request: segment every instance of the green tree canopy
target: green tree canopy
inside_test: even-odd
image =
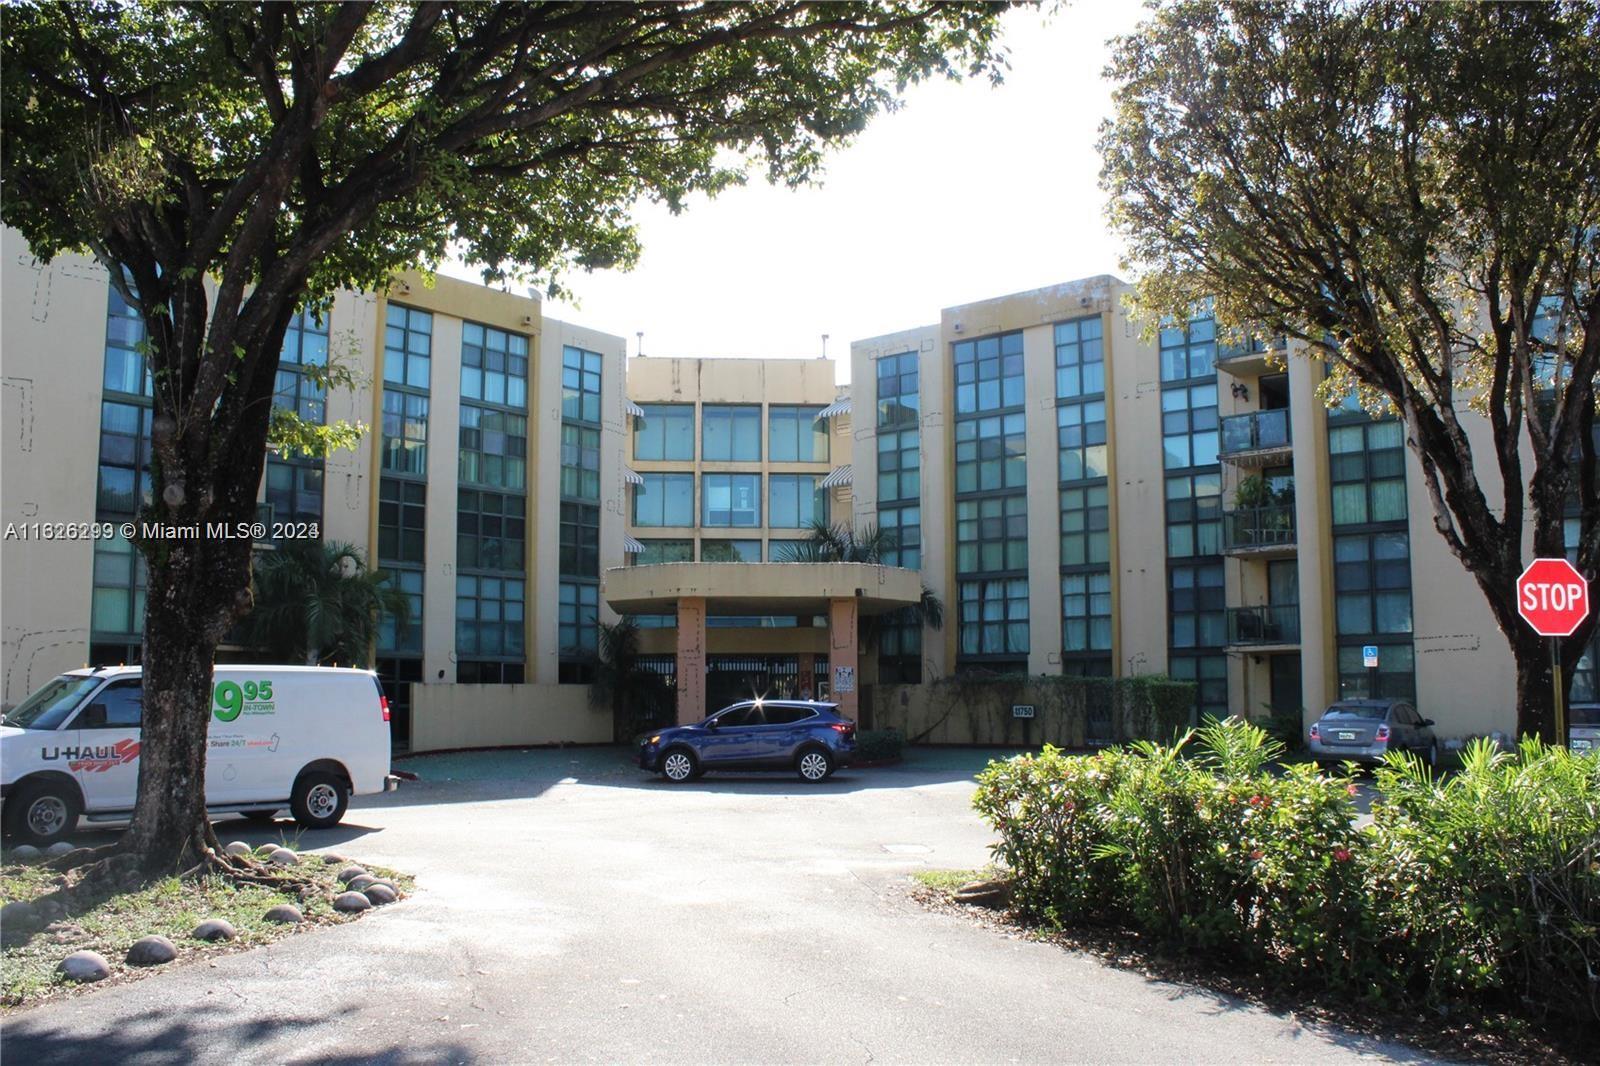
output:
[[[262,470],[278,351],[291,314],[344,287],[382,289],[398,269],[431,266],[456,253],[494,279],[534,275],[555,286],[566,269],[630,265],[639,253],[629,208],[643,197],[681,208],[693,192],[714,193],[743,178],[746,158],[760,159],[770,180],[798,184],[816,177],[826,148],[857,133],[909,83],[932,76],[998,75],[997,4],[902,0],[872,3],[755,2],[749,3],[168,3],[91,0],[8,5],[0,51],[0,214],[45,259],[65,250],[91,250],[145,321],[154,387],[151,518],[179,525],[250,518]],[[138,806],[119,853],[148,870],[199,857],[220,864],[201,804],[210,673],[216,643],[248,605],[249,544],[241,542],[142,543],[150,570],[144,646],[145,712]]]
[[[1148,312],[1180,316],[1199,299],[1214,299],[1219,322],[1262,337],[1287,334],[1332,368],[1325,398],[1336,401],[1355,390],[1368,409],[1402,418],[1441,535],[1478,583],[1517,660],[1521,730],[1552,736],[1550,673],[1540,642],[1517,616],[1514,588],[1531,537],[1533,555],[1561,556],[1565,523],[1575,523],[1576,563],[1592,579],[1600,565],[1600,500],[1597,496],[1594,381],[1600,361],[1600,14],[1594,3],[1179,2],[1163,3],[1136,33],[1117,42],[1109,74],[1116,82],[1114,118],[1102,130],[1103,180]],[[1593,619],[1561,648],[1568,680],[1593,629]]]

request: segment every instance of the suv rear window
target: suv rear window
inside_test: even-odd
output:
[[[1339,716],[1378,720],[1385,718],[1391,708],[1383,705],[1344,705],[1336,704],[1328,708],[1325,716]]]
[[[816,717],[816,711],[809,708],[774,706],[769,705],[765,709],[765,720],[767,724],[778,725],[795,723]]]

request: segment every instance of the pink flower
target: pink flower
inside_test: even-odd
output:
[[[1352,856],[1350,850],[1343,848],[1338,848],[1333,851],[1333,856],[1335,860],[1342,863],[1350,861]]]
[[[1347,785],[1346,788],[1347,793],[1351,796],[1356,796],[1359,790],[1356,784],[1352,782]]]
[[[1264,857],[1264,852],[1258,848],[1250,852],[1250,859],[1259,861]]]
[[[1249,802],[1252,807],[1262,808],[1268,806],[1271,800],[1258,794],[1252,796]]]

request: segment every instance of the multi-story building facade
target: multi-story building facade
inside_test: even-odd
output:
[[[321,538],[359,545],[410,601],[410,624],[383,627],[375,661],[416,747],[611,739],[611,716],[587,706],[601,623],[635,617],[645,664],[674,685],[681,719],[749,693],[829,696],[870,719],[925,700],[937,680],[962,670],[1099,677],[1163,673],[1197,682],[1197,714],[1315,713],[1339,695],[1413,695],[1446,737],[1513,729],[1514,671],[1476,588],[1432,529],[1431,508],[1398,424],[1320,401],[1321,363],[1280,345],[1228,346],[1205,311],[1148,337],[1124,309],[1125,284],[1108,275],[944,309],[935,323],[853,343],[846,388],[831,360],[626,358],[623,338],[544,317],[539,300],[450,279],[403,276],[384,293],[339,293],[328,307],[298,316],[285,339],[276,400],[307,418],[366,422],[360,445],[322,460],[270,456],[260,492],[264,517],[317,525]],[[4,234],[4,487],[7,522],[129,521],[147,492],[151,395],[139,324],[92,261],[71,256],[41,266],[12,231]],[[125,539],[3,543],[4,695],[10,704],[63,668],[139,657],[143,563]],[[888,533],[880,565],[790,562],[816,521]],[[323,395],[306,369],[334,360],[352,369],[359,385]],[[905,610],[925,587],[946,605],[943,629],[924,628]],[[1575,698],[1596,698],[1593,653],[1574,682]]]

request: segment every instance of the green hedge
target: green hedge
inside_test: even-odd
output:
[[[995,858],[1015,875],[1013,898],[1029,918],[1049,924],[1111,924],[1151,932],[1185,948],[1265,969],[1303,987],[1436,1005],[1492,1001],[1536,1014],[1546,1010],[1590,1023],[1600,1019],[1600,761],[1528,742],[1512,755],[1483,743],[1467,749],[1461,773],[1441,783],[1416,761],[1394,756],[1376,775],[1384,800],[1373,803],[1373,825],[1355,828],[1355,783],[1302,764],[1275,775],[1265,768],[1282,750],[1262,729],[1232,720],[1200,729],[1167,746],[1144,742],[1090,756],[1066,756],[1054,749],[993,764],[981,774],[974,805],[1001,835]]]
[[[863,763],[868,762],[888,762],[901,758],[904,744],[904,737],[900,730],[891,728],[882,730],[863,730],[858,732],[856,736],[855,761]]]

